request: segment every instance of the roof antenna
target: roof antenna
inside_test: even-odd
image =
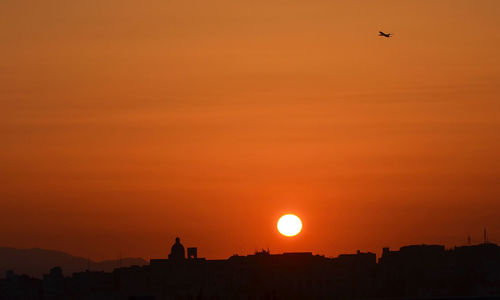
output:
[[[484,230],[484,244],[485,244],[489,243],[487,241],[487,232],[485,227]]]
[[[471,239],[470,233],[467,238],[467,242],[469,246],[472,244]]]

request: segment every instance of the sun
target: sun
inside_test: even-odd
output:
[[[300,218],[293,214],[286,214],[279,218],[277,225],[277,228],[280,233],[285,236],[290,237],[297,235],[301,231],[302,227],[302,223],[300,219]]]

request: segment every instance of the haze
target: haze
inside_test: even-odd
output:
[[[306,251],[330,255],[360,250],[380,252],[381,247],[417,243],[465,244],[470,233],[473,243],[482,241],[482,227],[487,227],[491,241],[500,240],[500,79],[500,1],[487,1],[370,1],[282,0],[231,1],[227,0],[73,1],[2,0],[0,4],[0,245],[25,248],[43,247],[101,260],[121,256],[166,257],[175,236],[180,235],[185,246],[199,246],[199,256],[217,259],[269,247],[271,252]],[[300,235],[286,239],[274,228],[278,217],[286,213],[298,214],[305,225]],[[390,40],[378,37],[378,30],[395,34]]]

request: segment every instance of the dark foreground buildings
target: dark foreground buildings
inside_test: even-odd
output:
[[[115,269],[112,273],[98,272],[73,273],[71,277],[64,277],[61,269],[56,267],[40,280],[8,272],[5,279],[0,280],[0,299],[157,299],[267,299],[360,299],[413,298],[428,299],[446,297],[489,297],[500,296],[500,247],[491,243],[447,249],[438,245],[418,245],[401,247],[398,252],[385,248],[377,264],[375,253],[346,254],[333,258],[305,253],[271,254],[264,250],[248,256],[233,256],[226,260],[207,260],[197,257],[197,248],[187,248],[187,254],[180,240],[176,240],[168,259],[152,259],[147,266]]]

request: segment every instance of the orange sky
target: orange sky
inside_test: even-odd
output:
[[[221,258],[269,247],[272,252],[311,251],[331,256],[360,249],[379,252],[383,246],[397,247],[411,243],[464,244],[469,233],[474,243],[482,240],[482,227],[488,227],[491,241],[500,241],[500,1],[452,0],[391,1],[271,0],[240,1],[228,0],[107,0],[42,1],[4,0],[0,1],[0,246],[51,248],[97,259],[121,256],[166,257],[175,236],[180,234],[185,246],[198,246],[201,257]],[[279,216],[287,211],[300,215],[304,224],[303,232],[295,238],[282,238],[274,227]],[[395,33],[391,40],[377,37],[378,30]]]

